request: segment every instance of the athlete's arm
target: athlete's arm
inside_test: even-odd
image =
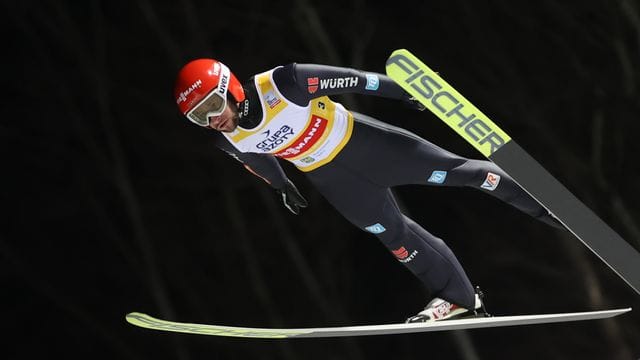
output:
[[[276,84],[283,95],[291,101],[302,106],[307,105],[310,100],[319,96],[349,93],[354,93],[406,100],[408,94],[390,78],[383,74],[372,72],[366,72],[355,69],[315,64],[300,64],[292,63],[274,70],[273,77]]]
[[[215,145],[243,164],[248,171],[257,176],[276,189],[283,189],[287,185],[288,179],[281,166],[275,157],[269,154],[251,153],[243,153],[239,151],[232,145],[228,141],[221,133],[214,132]]]
[[[220,134],[216,133],[215,139],[216,145],[228,154],[243,164],[246,169],[253,174],[259,177],[273,187],[279,196],[285,207],[294,214],[298,215],[301,208],[305,208],[309,205],[306,200],[300,193],[292,181],[288,179],[282,168],[275,157],[269,154],[253,153],[243,153],[239,151],[234,147]]]

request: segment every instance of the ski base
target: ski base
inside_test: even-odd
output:
[[[609,318],[631,311],[631,308],[586,312],[508,316],[469,318],[427,323],[409,323],[336,327],[308,328],[291,328],[287,329],[271,328],[251,328],[176,322],[158,319],[143,313],[133,312],[126,315],[126,320],[130,323],[140,327],[164,331],[216,336],[274,339],[283,338],[311,338],[398,334],[439,331],[495,327],[527,325],[587,320]]]

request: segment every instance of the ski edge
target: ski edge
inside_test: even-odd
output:
[[[625,308],[608,310],[585,312],[506,316],[452,320],[433,323],[393,324],[314,328],[289,328],[285,329],[273,328],[252,328],[177,322],[159,319],[140,312],[133,312],[126,315],[126,319],[130,324],[140,327],[157,330],[193,334],[234,337],[272,339],[293,338],[328,337],[356,336],[411,333],[509,326],[578,321],[610,318],[631,311],[631,307]]]

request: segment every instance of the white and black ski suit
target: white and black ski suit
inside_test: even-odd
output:
[[[241,117],[239,129],[231,133],[216,133],[216,145],[235,157],[278,190],[285,187],[288,180],[276,158],[288,160],[305,173],[318,190],[341,214],[356,226],[377,236],[397,259],[423,282],[430,294],[466,308],[474,308],[474,289],[461,265],[444,241],[430,233],[401,212],[390,189],[396,185],[413,184],[443,186],[472,187],[488,193],[532,216],[552,225],[556,225],[546,210],[517,185],[512,179],[492,162],[465,158],[447,151],[408,131],[346,109],[327,96],[346,93],[379,96],[411,102],[403,89],[385,75],[345,68],[313,64],[288,64],[259,74],[243,85],[247,99],[238,107]]]

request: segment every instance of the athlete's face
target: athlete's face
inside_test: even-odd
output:
[[[225,109],[222,114],[210,118],[209,128],[223,132],[231,132],[235,130],[239,123],[239,119],[238,110],[236,104],[232,101],[228,101]]]

